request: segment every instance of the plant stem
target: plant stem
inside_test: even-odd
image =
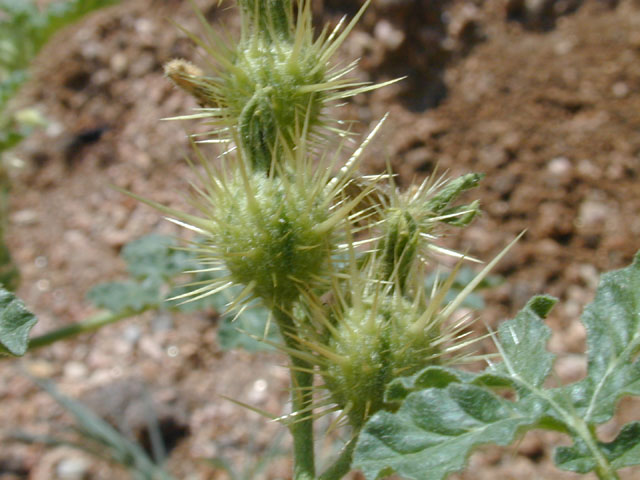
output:
[[[345,476],[351,469],[351,465],[353,458],[353,454],[357,442],[359,431],[358,432],[354,432],[352,437],[343,448],[335,462],[319,476],[318,480],[339,480]]]
[[[571,425],[576,433],[577,433],[586,444],[597,463],[597,465],[594,471],[600,480],[619,480],[619,477],[616,472],[598,447],[592,431],[591,431],[586,423],[581,419],[575,419]]]
[[[109,324],[114,323],[126,318],[142,313],[145,310],[139,311],[134,311],[128,310],[117,314],[109,311],[103,311],[95,314],[80,322],[63,327],[33,338],[29,342],[29,351],[44,347],[61,340],[81,334],[95,331]]]
[[[292,393],[292,411],[295,418],[288,426],[293,438],[294,462],[294,480],[315,480],[314,436],[313,431],[313,413],[311,407],[313,399],[312,385],[313,381],[312,365],[297,356],[290,354]],[[294,351],[302,348],[295,339],[295,326],[292,318],[283,310],[276,307],[273,312],[287,347]]]

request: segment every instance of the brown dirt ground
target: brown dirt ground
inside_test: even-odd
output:
[[[558,354],[558,377],[568,382],[583,375],[585,334],[577,315],[593,296],[599,273],[627,265],[640,246],[640,6],[636,0],[604,1],[515,1],[511,0],[393,1],[377,0],[343,49],[345,58],[363,57],[357,76],[377,81],[407,74],[407,81],[366,96],[358,96],[338,113],[343,119],[359,119],[362,132],[389,110],[390,120],[367,157],[367,171],[380,171],[390,159],[402,186],[436,168],[455,174],[478,170],[488,175],[473,196],[481,200],[485,213],[469,228],[446,239],[447,243],[482,259],[491,259],[519,232],[528,232],[496,270],[507,281],[487,294],[488,309],[481,313],[478,332],[512,315],[534,294],[547,292],[561,299],[547,323],[555,330],[549,347]],[[123,276],[125,266],[117,254],[125,243],[149,232],[179,233],[156,213],[109,187],[114,184],[169,205],[184,205],[183,193],[192,175],[182,158],[189,150],[186,133],[198,128],[192,123],[162,122],[158,119],[187,112],[196,104],[162,78],[162,63],[174,57],[199,58],[197,50],[166,18],[195,29],[197,24],[188,4],[179,0],[131,0],[96,14],[57,36],[39,57],[32,80],[18,102],[39,107],[51,123],[13,153],[26,164],[15,176],[9,244],[22,273],[21,297],[40,318],[35,334],[79,320],[94,312],[84,297],[91,285]],[[148,314],[0,366],[0,424],[6,432],[21,429],[44,434],[69,423],[60,409],[22,374],[23,370],[53,379],[65,394],[117,397],[131,379],[139,380],[183,418],[191,431],[172,452],[168,466],[178,479],[224,479],[227,475],[198,459],[224,454],[241,466],[269,445],[278,427],[220,397],[225,395],[280,415],[286,402],[287,374],[280,355],[221,352],[216,342],[215,320],[203,314],[169,318],[162,314]],[[468,480],[590,478],[557,471],[550,462],[552,448],[567,439],[547,433],[529,435],[510,448],[488,448],[472,456],[467,472],[451,478]],[[62,448],[49,449],[4,444],[0,454],[0,478],[46,480],[60,477],[61,466],[77,460],[78,454]],[[235,13],[213,0],[196,1],[212,22],[222,22],[232,31],[237,27]],[[603,437],[613,437],[623,423],[638,418],[639,401],[624,400],[618,416],[602,428]],[[316,1],[316,12],[329,22],[352,12],[359,2]],[[128,478],[114,467],[90,459],[87,479]],[[288,478],[289,461],[279,457],[262,478]],[[116,403],[114,417],[132,423],[127,402]],[[98,141],[79,141],[92,129],[105,129]],[[640,470],[627,469],[622,478],[640,478]]]

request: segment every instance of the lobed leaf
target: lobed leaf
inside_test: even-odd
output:
[[[452,383],[468,383],[474,379],[476,375],[463,371],[445,367],[433,366],[429,366],[420,371],[412,376],[396,378],[389,383],[385,392],[385,402],[391,404],[400,404],[410,393],[430,388],[445,388]]]
[[[18,356],[24,355],[28,348],[28,339],[30,331],[37,321],[35,315],[28,311],[21,300],[12,293],[0,287],[0,354],[7,353]]]
[[[465,384],[452,383],[443,389],[431,388],[409,394],[397,413],[379,412],[371,418],[360,435],[354,456],[354,466],[362,470],[368,480],[372,480],[394,472],[408,479],[421,480],[443,480],[448,474],[463,468],[473,448],[486,443],[505,445],[510,444],[521,429],[535,425],[544,412],[526,400],[520,403],[510,402],[478,386]]]
[[[616,404],[623,395],[640,395],[640,361],[636,358],[640,349],[640,252],[629,267],[604,274],[601,279],[594,301],[586,307],[581,319],[587,329],[588,375],[584,380],[571,386],[569,393],[575,403],[577,411],[588,423],[602,423],[607,421],[613,416]]]
[[[123,249],[122,256],[126,262],[129,272],[134,278],[143,278],[150,277],[167,279],[195,267],[195,263],[191,254],[182,250],[178,250],[175,240],[171,237],[162,235],[150,234],[128,243]]]
[[[97,307],[106,309],[116,314],[125,313],[129,311],[132,313],[141,312],[153,308],[161,308],[164,299],[160,292],[160,283],[154,279],[147,279],[142,282],[133,281],[115,282],[111,282],[98,285],[91,289],[87,296]]]

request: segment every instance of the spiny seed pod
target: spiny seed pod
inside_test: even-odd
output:
[[[295,149],[298,132],[305,126],[311,133],[311,138],[318,140],[328,132],[341,133],[337,120],[322,114],[329,103],[395,82],[373,85],[344,78],[355,68],[355,63],[342,67],[332,66],[332,57],[369,4],[369,0],[345,28],[341,23],[331,33],[326,27],[315,39],[312,25],[310,0],[298,0],[296,16],[292,14],[291,0],[245,0],[241,2],[242,34],[240,42],[232,47],[220,39],[200,13],[200,18],[208,35],[203,40],[183,28],[186,34],[205,50],[215,68],[215,75],[199,74],[178,61],[170,62],[166,68],[167,76],[178,86],[196,97],[203,109],[191,116],[183,116],[178,118],[206,118],[213,127],[210,133],[222,141],[237,141],[251,165],[258,170],[268,171],[269,163],[282,157],[281,149]]]
[[[306,132],[302,132],[294,152],[283,148],[283,157],[268,172],[251,169],[240,153],[224,155],[217,165],[210,164],[197,147],[195,151],[206,174],[200,176],[200,186],[195,188],[197,194],[191,202],[199,211],[199,216],[167,207],[129,192],[125,193],[167,214],[178,224],[198,233],[202,239],[192,248],[206,267],[202,272],[220,271],[223,275],[198,283],[196,288],[174,299],[194,300],[217,293],[232,285],[245,287],[228,308],[232,309],[245,304],[251,299],[260,298],[269,308],[288,311],[302,294],[314,291],[320,286],[325,290],[333,282],[340,259],[342,233],[356,220],[365,218],[355,207],[377,186],[373,181],[353,198],[345,198],[343,193],[360,163],[364,148],[382,125],[381,121],[334,176],[333,169],[342,151],[343,143],[333,157],[324,156],[319,160],[310,153]]]
[[[234,283],[252,285],[255,296],[262,298],[269,305],[289,306],[298,298],[301,288],[307,288],[316,283],[316,278],[321,278],[326,270],[332,253],[331,235],[321,227],[330,218],[326,203],[320,198],[309,198],[310,185],[302,185],[300,189],[294,184],[290,184],[287,179],[269,178],[259,174],[252,174],[246,183],[235,180],[228,186],[230,194],[219,197],[214,213],[219,220],[212,239]]]
[[[411,328],[419,320],[420,314],[418,307],[398,295],[380,297],[374,294],[363,299],[359,306],[350,308],[343,313],[328,344],[329,348],[338,361],[329,362],[321,372],[327,388],[331,393],[332,399],[344,410],[351,425],[359,429],[372,414],[385,407],[384,393],[389,382],[398,376],[409,375],[428,365],[438,363],[439,347],[436,341],[439,325],[429,325],[420,332],[416,332]]]
[[[454,297],[449,297],[463,260],[459,261],[446,280],[435,282],[433,288],[425,291],[422,274],[407,277],[404,292],[397,288],[399,269],[394,270],[389,278],[381,280],[377,273],[383,271],[385,252],[378,250],[369,255],[357,252],[357,243],[347,234],[349,258],[343,262],[342,273],[333,285],[331,296],[319,299],[307,294],[306,308],[303,317],[310,319],[307,328],[299,328],[299,342],[308,352],[312,352],[314,361],[336,408],[342,410],[348,423],[358,430],[378,409],[394,410],[395,406],[384,402],[384,394],[390,381],[400,376],[410,375],[430,365],[458,364],[469,360],[468,347],[478,339],[468,339],[463,332],[468,327],[471,317],[465,316],[453,320],[454,314],[466,298],[482,281],[518,239],[512,242]]]

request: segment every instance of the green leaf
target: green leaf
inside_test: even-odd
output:
[[[166,279],[181,273],[189,269],[195,268],[195,263],[192,255],[187,252],[178,249],[175,240],[171,237],[160,235],[152,234],[140,238],[127,244],[123,249],[122,256],[127,263],[130,274],[136,278],[156,277]]]
[[[612,417],[618,400],[625,395],[640,395],[640,361],[635,358],[640,350],[640,254],[637,254],[632,265],[623,269],[607,273],[602,276],[594,301],[585,310],[581,318],[587,330],[588,372],[586,379],[570,387],[570,395],[575,402],[578,413],[589,423],[604,423]]]
[[[617,469],[640,464],[640,422],[633,422],[623,427],[616,439],[608,443],[598,442],[599,449],[604,455],[613,468]],[[587,473],[596,469],[597,465],[591,453],[583,442],[578,439],[572,447],[558,447],[554,453],[554,461],[556,465],[563,469],[580,473]]]
[[[90,290],[87,296],[97,307],[106,309],[117,314],[129,312],[133,313],[140,312],[152,308],[161,308],[164,299],[160,291],[160,283],[155,279],[147,279],[142,282],[133,281],[115,282],[104,283],[97,286]]]
[[[359,438],[354,457],[354,466],[362,470],[368,480],[372,480],[394,472],[408,479],[421,480],[443,480],[448,474],[462,469],[473,448],[479,445],[489,443],[504,445],[510,444],[521,429],[534,425],[543,414],[542,410],[526,400],[517,404],[506,400],[478,386],[452,383],[443,389],[431,388],[409,394],[399,410],[395,413],[380,411],[367,422]]]
[[[242,290],[232,287],[211,295],[207,295],[198,299],[194,300],[190,297],[185,298],[181,296],[193,291],[194,287],[188,284],[178,286],[172,289],[167,296],[167,304],[169,308],[178,310],[187,313],[198,311],[214,310],[217,312],[224,312],[227,306],[233,297],[232,293]],[[195,274],[189,283],[202,285],[206,281],[214,281],[216,276],[208,272]]]
[[[468,383],[475,378],[474,374],[446,367],[430,366],[409,377],[402,377],[392,380],[387,387],[385,394],[385,402],[391,404],[400,404],[410,393],[430,388],[445,388],[452,383]]]
[[[13,355],[20,356],[24,354],[28,348],[28,339],[30,331],[37,321],[36,317],[31,312],[27,310],[22,301],[12,293],[0,287],[0,353],[9,353]]]
[[[35,4],[32,0],[0,0],[0,10],[1,10],[13,15],[26,13],[32,15],[37,13],[37,8]]]
[[[540,387],[551,371],[555,356],[546,350],[545,346],[551,334],[550,329],[542,322],[557,300],[549,296],[537,296],[532,298],[513,320],[505,322],[499,327],[497,343],[504,362],[487,368],[486,373],[502,376],[513,379],[517,383],[520,395],[525,396],[530,393],[530,389]]]
[[[64,1],[60,1],[50,4],[44,14],[46,19],[46,25],[52,33],[72,23],[74,23],[84,16],[98,9],[116,4],[120,0],[68,0]]]
[[[482,387],[497,388],[506,388],[515,389],[515,384],[511,379],[502,375],[496,375],[485,372],[478,374],[468,372],[447,367],[434,366],[430,366],[409,377],[402,377],[392,380],[387,387],[385,394],[385,402],[392,405],[401,403],[410,393],[430,388],[446,388],[449,384],[456,383],[464,383],[471,384]]]
[[[117,3],[113,0],[70,0],[51,3],[45,11],[41,11],[32,0],[0,0],[0,9],[5,13],[0,20],[0,70],[8,71],[26,68],[32,60],[51,37],[57,31],[77,21],[85,15],[97,9]],[[3,76],[0,71],[0,80]]]
[[[25,83],[28,78],[28,74],[26,70],[16,70],[8,73],[4,79],[0,69],[0,111],[4,110],[8,102],[17,92],[21,86]],[[2,60],[0,56],[0,68],[2,65]]]

